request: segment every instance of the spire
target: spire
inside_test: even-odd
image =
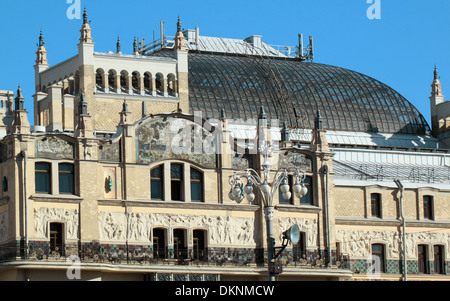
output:
[[[322,124],[322,119],[321,114],[319,109],[317,112],[317,114],[315,120],[315,130],[321,130],[323,129]]]
[[[442,91],[442,87],[441,83],[439,79],[438,72],[436,65],[435,65],[433,74],[434,76],[433,81],[431,86],[432,88],[432,96],[442,96],[443,92]]]
[[[80,31],[81,32],[80,43],[92,43],[91,29],[89,24],[88,17],[86,10],[86,8],[84,8],[83,19],[83,23],[82,27]]]
[[[45,48],[45,44],[43,34],[41,28],[40,32],[38,45],[38,49],[36,53],[36,65],[41,65],[41,64],[45,65],[48,64],[47,56],[47,52]]]
[[[174,39],[175,43],[175,49],[180,50],[186,50],[185,39],[183,32],[182,34],[181,22],[180,18],[178,15],[177,27],[177,31]]]
[[[22,93],[22,89],[21,91],[20,83],[17,90],[17,95],[15,99],[15,110],[18,111],[25,111],[24,104],[24,99]]]
[[[138,48],[138,44],[136,38],[136,36],[134,36],[133,49],[133,55],[139,55]]]
[[[434,80],[439,79],[438,74],[437,68],[435,64],[434,73]]]
[[[122,54],[121,49],[121,45],[120,38],[118,35],[116,46],[116,53],[118,54]]]
[[[43,35],[42,30],[41,28],[40,32],[39,41],[39,47],[44,46],[45,44]]]
[[[80,95],[80,100],[78,106],[78,113],[80,116],[83,115],[88,115],[87,107],[87,103],[84,96],[84,92],[83,91]]]
[[[83,24],[87,24],[88,22],[88,17],[86,9],[86,7],[84,7],[83,20]]]
[[[181,23],[180,16],[178,16],[177,27],[177,32],[181,32],[182,31],[182,27]]]
[[[263,106],[260,107],[260,112],[258,117],[260,120],[263,119],[267,119],[267,115],[266,114]]]

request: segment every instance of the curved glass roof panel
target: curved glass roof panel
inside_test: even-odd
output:
[[[317,110],[321,111],[324,129],[333,130],[393,133],[423,134],[429,131],[429,127],[425,119],[411,103],[392,88],[370,77],[357,72],[342,68],[318,63],[302,62],[296,60],[263,58],[255,56],[221,55],[189,52],[189,95],[191,112],[200,110],[205,118],[220,118],[220,107],[223,107],[228,118],[245,120],[250,119],[257,120],[260,106],[264,106],[268,119],[278,119],[281,125],[284,120],[289,128],[313,128]]]

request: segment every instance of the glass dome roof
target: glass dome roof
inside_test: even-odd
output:
[[[189,96],[191,113],[200,110],[205,118],[219,118],[222,106],[228,119],[252,119],[257,120],[260,107],[264,106],[268,119],[279,119],[280,125],[284,120],[289,128],[313,128],[315,115],[319,109],[323,119],[323,128],[332,130],[396,133],[423,134],[430,130],[427,122],[417,109],[406,99],[390,87],[366,75],[346,69],[323,64],[286,59],[270,59],[253,56],[223,55],[189,52]]]

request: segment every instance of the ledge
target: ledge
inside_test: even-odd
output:
[[[164,208],[187,209],[215,210],[231,210],[248,211],[252,212],[256,211],[260,209],[260,205],[242,204],[225,204],[213,203],[193,202],[171,201],[162,201],[140,200],[133,200],[111,199],[98,199],[98,205],[111,205],[128,207],[143,207]]]
[[[402,226],[402,221],[399,219],[392,219],[374,218],[352,217],[335,217],[335,225],[356,225],[379,226]],[[406,220],[406,227],[418,227],[441,228],[450,228],[450,220],[433,221],[431,220]]]
[[[80,197],[75,195],[61,195],[41,194],[34,194],[30,196],[30,199],[40,202],[49,202],[70,203],[79,203],[84,199]]]
[[[320,213],[322,210],[322,208],[316,206],[308,205],[276,205],[275,208],[282,212],[292,212],[311,213]]]

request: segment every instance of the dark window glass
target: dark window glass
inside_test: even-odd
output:
[[[202,172],[199,171],[191,168],[190,174],[191,178],[191,200],[194,201],[202,202],[203,200],[203,176]]]
[[[290,174],[288,177],[287,183],[289,186],[289,191],[291,194],[291,198],[287,200],[283,197],[283,193],[281,189],[281,185],[285,184],[282,181],[282,183],[279,188],[279,203],[282,204],[293,204],[293,194],[294,196],[293,189],[293,178]]]
[[[381,195],[377,193],[372,193],[371,196],[371,211],[372,217],[376,217],[381,218]]]
[[[182,201],[183,199],[183,166],[180,164],[172,164],[171,167],[171,200],[178,201]]]
[[[440,245],[435,245],[434,248],[434,273],[439,274],[445,274],[444,265],[444,246]]]
[[[206,255],[207,251],[206,240],[206,231],[204,230],[193,230],[193,251],[194,259],[199,260],[204,260],[208,257]]]
[[[40,162],[35,164],[35,191],[39,193],[51,193],[51,164],[47,163]]]
[[[433,219],[433,197],[431,196],[426,196],[428,195],[424,196],[423,197],[423,202],[424,218],[427,219]]]
[[[62,223],[50,223],[50,249],[52,252],[56,252],[60,254],[61,255],[63,255],[64,249],[63,232],[63,228],[64,228]]]
[[[166,234],[166,229],[156,228],[154,229],[153,230],[153,252],[154,258],[159,259],[165,258],[166,252],[166,238],[165,240]]]
[[[63,163],[64,164],[59,164],[59,193],[66,194],[74,194],[74,168],[73,164],[69,164]]]
[[[151,170],[151,199],[153,199],[162,200],[164,191],[163,189],[164,185],[163,176],[163,166],[161,165]]]
[[[304,183],[306,187],[308,190],[307,194],[300,199],[300,204],[305,205],[313,205],[313,192],[312,177],[308,176],[307,176],[304,181]]]
[[[186,230],[182,229],[175,229],[173,230],[174,244],[174,255],[176,259],[186,259],[187,257],[187,253],[186,234]]]
[[[385,266],[384,257],[385,259],[384,252],[384,246],[381,244],[373,244],[372,247],[372,262],[370,267],[371,267],[373,272],[376,273],[384,273],[385,271]]]
[[[425,274],[429,273],[428,264],[428,254],[427,245],[418,245],[418,269],[419,273],[423,273]]]
[[[306,236],[305,232],[300,232],[300,235],[299,240],[297,244],[293,246],[293,252],[294,260],[297,261],[301,259],[306,259]]]

